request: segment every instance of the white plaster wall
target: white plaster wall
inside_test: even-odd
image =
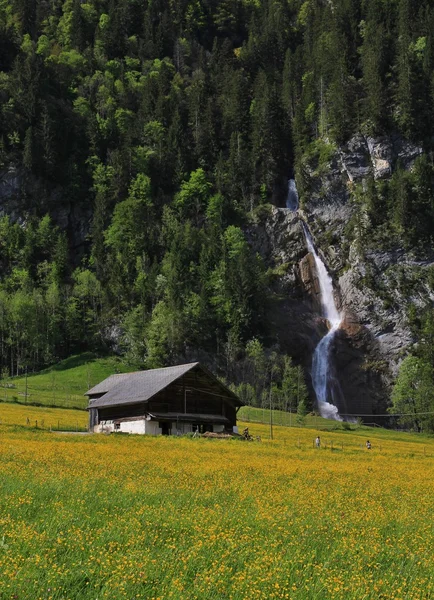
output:
[[[157,422],[144,420],[122,421],[119,429],[115,429],[114,423],[112,420],[102,421],[94,427],[94,433],[104,433],[119,432],[135,434],[161,435],[162,431]],[[184,435],[193,431],[192,424],[183,422],[181,423],[171,422],[171,435]],[[224,425],[220,424],[214,424],[213,429],[214,432],[219,433],[224,431]],[[238,433],[238,427],[234,426],[234,432]]]
[[[114,425],[113,421],[101,421],[99,424],[94,427],[94,432],[97,433],[110,433],[114,431]]]
[[[134,434],[145,434],[145,420],[125,421],[120,422],[119,428],[115,428],[114,422],[111,419],[106,421],[101,421],[98,425],[94,427],[94,433],[107,433],[118,432]]]
[[[124,421],[120,422],[120,429],[116,430],[124,433],[137,434],[146,434],[145,425],[146,422],[143,418],[142,420]]]
[[[160,435],[162,432],[161,428],[158,426],[158,422],[154,421],[145,421],[145,429],[144,433],[152,435]]]

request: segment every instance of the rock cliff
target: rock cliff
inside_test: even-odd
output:
[[[421,260],[400,247],[390,251],[360,249],[348,235],[346,228],[354,213],[352,187],[372,176],[376,180],[389,177],[397,167],[410,169],[422,150],[397,136],[378,139],[357,135],[344,146],[334,149],[326,164],[320,165],[304,161],[301,174],[295,177],[300,184],[302,209],[297,213],[275,206],[266,219],[250,232],[252,242],[279,276],[274,281],[275,299],[271,317],[277,338],[285,350],[299,357],[308,371],[311,367],[312,352],[326,330],[326,325],[320,317],[320,299],[313,258],[307,252],[300,222],[301,216],[308,223],[323,259],[333,279],[345,320],[336,337],[332,352],[348,412],[360,414],[380,414],[385,412],[392,383],[402,359],[413,340],[407,316],[409,304],[421,306],[430,293],[421,274],[432,265],[429,260]],[[413,293],[408,294],[408,282]]]

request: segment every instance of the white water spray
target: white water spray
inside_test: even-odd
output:
[[[286,208],[287,208],[294,212],[298,210],[299,205],[298,190],[297,192],[296,184],[294,179],[288,179],[288,190],[286,202]]]
[[[338,408],[333,404],[327,401],[333,396],[333,388],[331,384],[338,385],[334,380],[331,372],[330,349],[332,340],[342,321],[342,317],[337,309],[334,298],[332,280],[323,262],[316,252],[311,235],[308,228],[304,222],[302,223],[307,245],[309,252],[313,255],[319,282],[323,315],[328,321],[331,327],[327,335],[323,337],[317,346],[314,352],[312,364],[312,382],[316,395],[318,404],[318,408],[322,417],[337,420],[342,420],[338,412]]]
[[[332,340],[342,321],[342,317],[337,309],[334,298],[332,281],[323,262],[316,252],[310,232],[306,224],[302,221],[303,228],[309,252],[313,255],[318,276],[321,295],[321,301],[323,316],[329,321],[330,329],[326,336],[321,339],[314,352],[312,364],[312,381],[316,396],[319,410],[322,417],[341,421],[337,406],[330,402],[340,390],[339,383],[333,375],[330,353]],[[298,211],[299,205],[298,193],[294,179],[288,179],[288,192],[286,202],[286,208],[294,212]]]

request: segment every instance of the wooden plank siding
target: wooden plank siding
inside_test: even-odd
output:
[[[150,371],[131,373],[131,380],[124,376],[114,387],[107,384],[107,403],[104,404],[105,394],[100,392],[104,387],[104,381],[90,391],[89,400],[90,420],[92,424],[123,419],[151,418],[157,420],[157,415],[161,420],[167,414],[166,420],[176,420],[181,419],[195,422],[195,416],[204,422],[210,418],[231,427],[236,425],[236,408],[242,404],[236,396],[209,371],[196,362],[187,370],[190,365]],[[163,381],[168,375],[174,377],[170,383]],[[181,370],[178,376],[175,370]],[[114,383],[111,379],[108,383]],[[95,401],[96,407],[92,406]]]
[[[205,374],[190,372],[157,394],[148,402],[102,408],[98,409],[99,420],[111,420],[130,416],[134,417],[151,413],[192,413],[208,415],[220,415],[228,418],[231,424],[236,425],[236,409],[233,405],[233,400],[222,391],[220,386],[210,383]]]

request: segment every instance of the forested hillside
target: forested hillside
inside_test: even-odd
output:
[[[402,241],[406,248],[429,249],[434,229],[434,172],[431,158],[434,130],[434,7],[429,0],[155,0],[80,1],[2,0],[0,7],[0,279],[0,344],[2,369],[12,373],[36,369],[80,350],[117,349],[137,365],[160,366],[202,350],[229,371],[255,337],[271,348],[273,341],[266,319],[273,274],[261,256],[252,249],[245,229],[255,225],[267,203],[284,206],[288,176],[296,175],[303,201],[309,193],[303,174],[307,164],[327,162],[327,155],[358,132],[373,136],[396,134],[421,146],[424,151],[412,172],[397,169],[389,181],[373,182],[355,193],[369,220],[369,244],[383,243],[385,237]],[[361,234],[357,222],[349,223],[349,237]]]

